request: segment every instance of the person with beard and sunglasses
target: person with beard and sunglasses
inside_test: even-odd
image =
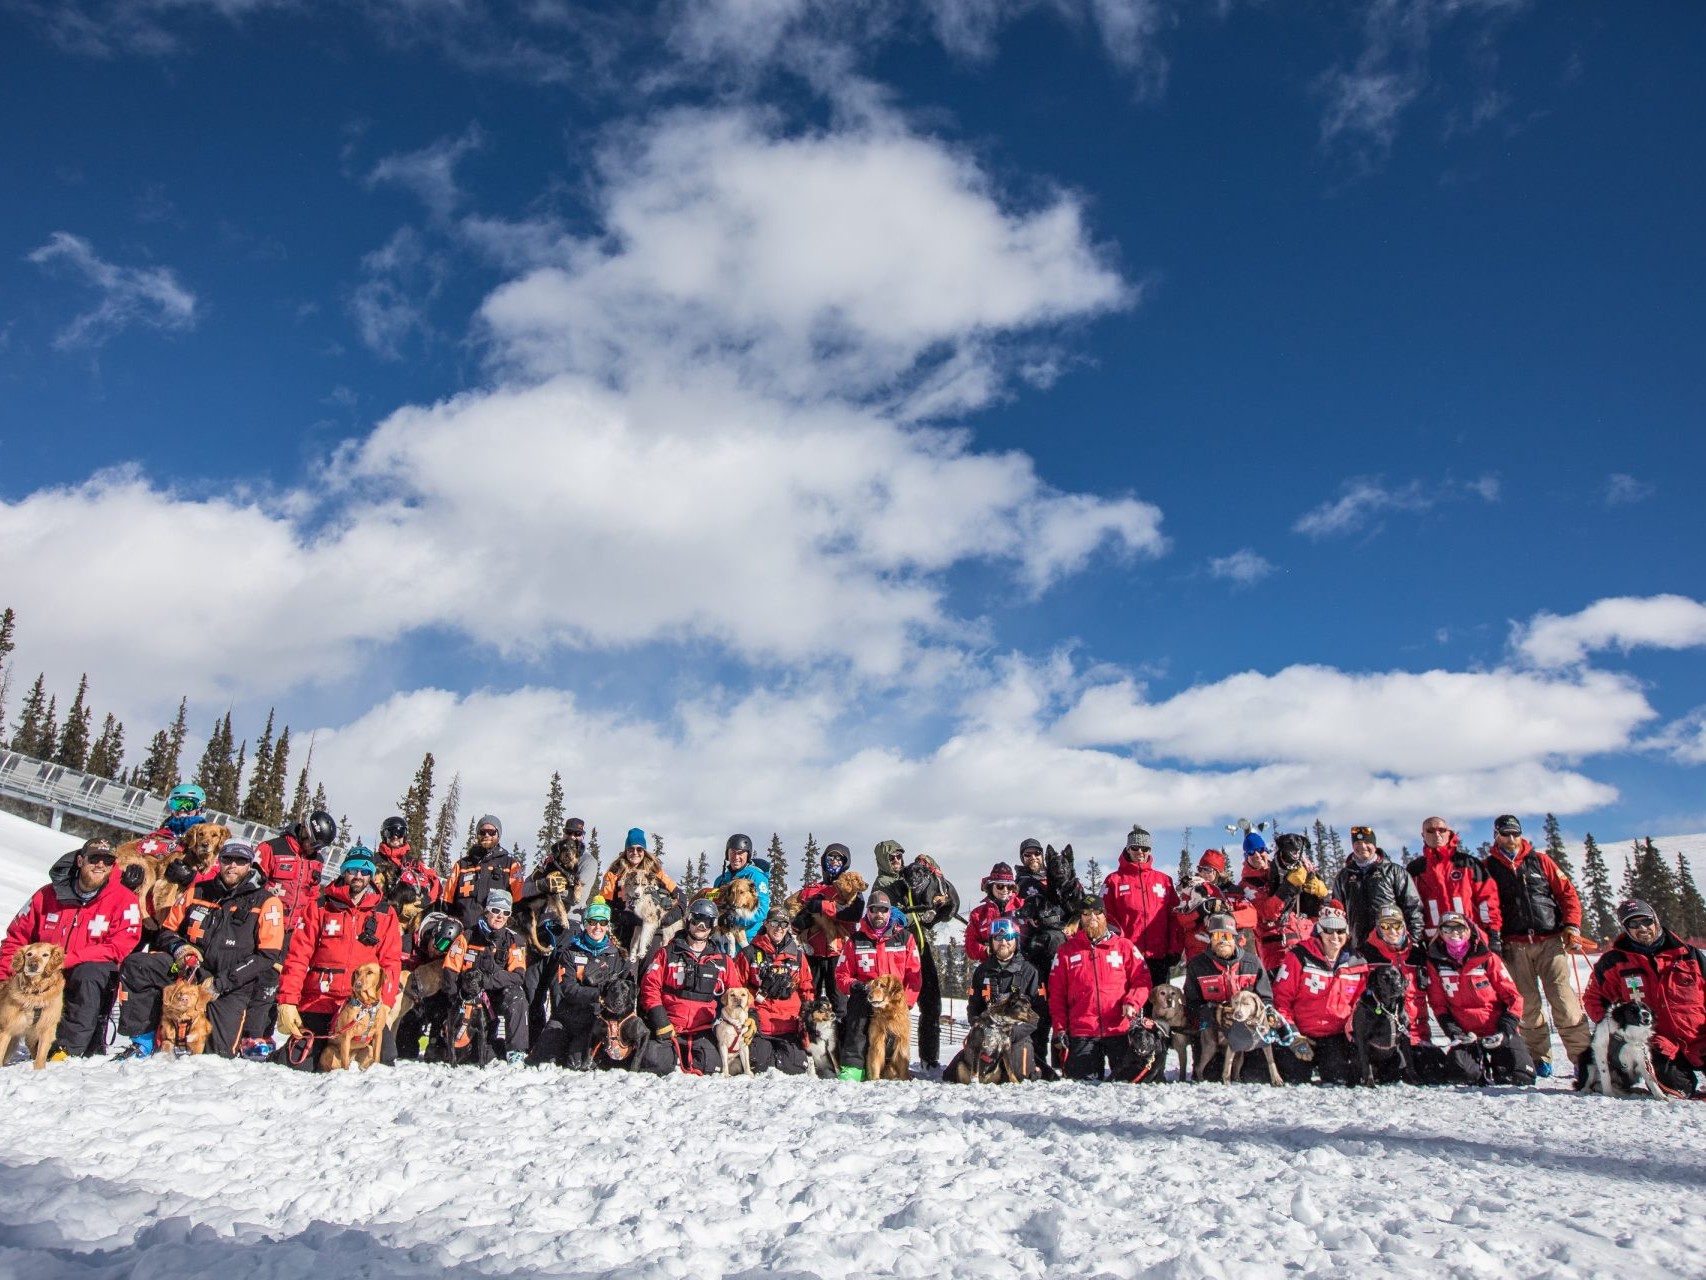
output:
[[[901,912],[894,909],[887,890],[874,888],[868,893],[866,914],[846,942],[834,980],[848,1003],[839,1038],[839,1079],[864,1081],[871,1007],[866,996],[866,986],[879,976],[892,976],[900,980],[908,1008],[916,1008],[923,982],[922,964],[914,935]]]
[[[357,844],[345,855],[338,877],[304,913],[302,925],[292,936],[278,992],[277,1030],[291,1041],[279,1053],[285,1063],[302,1070],[318,1070],[319,1051],[339,1010],[349,997],[354,973],[365,963],[379,963],[383,973],[381,1000],[387,1011],[397,1003],[401,979],[401,943],[399,922],[393,908],[374,886],[376,862],[368,850]],[[395,1039],[386,1019],[379,1061],[389,1066],[396,1058]]]
[[[652,951],[639,984],[638,1011],[653,1035],[640,1062],[640,1069],[664,1076],[680,1070],[693,1074],[708,1074],[717,1069],[719,1054],[714,1032],[720,998],[733,983],[734,958],[709,942],[718,919],[718,906],[708,898],[697,898],[689,905],[682,931],[666,946]]]

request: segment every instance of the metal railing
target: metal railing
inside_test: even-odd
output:
[[[57,830],[61,815],[68,814],[141,835],[159,828],[165,813],[165,798],[136,787],[8,750],[0,750],[0,795],[52,810]],[[235,838],[257,844],[277,834],[274,828],[208,810],[207,818],[229,828]]]

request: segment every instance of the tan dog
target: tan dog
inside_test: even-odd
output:
[[[909,1013],[901,980],[893,975],[881,975],[868,983],[867,996],[872,1011],[867,1033],[866,1080],[894,1079],[910,1080],[911,1033]]]
[[[21,948],[14,956],[12,974],[0,991],[0,1065],[4,1065],[16,1042],[22,1039],[32,1055],[34,1069],[43,1069],[53,1044],[62,1012],[64,984],[64,950],[55,944],[32,943]]]
[[[814,934],[822,939],[826,950],[832,953],[839,951],[839,944],[852,930],[852,926],[843,923],[826,914],[813,914],[807,927],[801,934],[802,942]],[[868,883],[860,873],[851,869],[841,873],[834,881],[836,906],[841,909],[850,905],[868,889]],[[802,906],[800,895],[790,895],[787,906],[791,916],[799,916]]]
[[[167,984],[162,993],[161,1019],[158,1032],[158,1048],[162,1051],[175,1051],[180,1045],[191,1054],[203,1054],[213,1029],[206,1010],[215,998],[213,978],[199,982],[184,978]]]
[[[163,918],[168,910],[184,896],[185,886],[165,878],[166,867],[181,860],[194,879],[213,866],[219,850],[231,837],[230,829],[222,825],[210,822],[191,827],[179,841],[180,854],[169,856],[146,901],[149,910],[156,920]]]
[[[629,955],[636,970],[645,963],[654,947],[666,947],[683,926],[685,919],[679,919],[666,926],[661,921],[675,909],[675,899],[666,891],[653,873],[643,864],[638,867],[629,867],[622,872],[617,881],[620,902],[640,921],[631,940]]]
[[[761,922],[753,922],[759,905],[757,888],[748,877],[737,876],[725,885],[706,894],[720,905],[718,921],[710,936],[710,942],[731,956],[738,954],[745,945],[749,928],[755,935]]]
[[[1187,1034],[1183,991],[1169,984],[1162,984],[1153,989],[1148,1004],[1149,1016],[1169,1035],[1171,1049],[1177,1054],[1179,1063],[1179,1080],[1184,1081],[1191,1079],[1189,1056],[1192,1038]],[[1165,1067],[1164,1060],[1161,1064],[1164,1077]]]
[[[1246,1053],[1253,1049],[1232,1049],[1232,1042],[1259,1046],[1265,1057],[1271,1084],[1275,1086],[1283,1085],[1266,1032],[1268,1028],[1268,1011],[1260,997],[1250,990],[1241,990],[1230,1001],[1214,1006],[1214,1025],[1202,1033],[1196,1076],[1201,1081],[1203,1068],[1215,1053],[1220,1053],[1220,1078],[1222,1083],[1229,1083],[1238,1076]]]
[[[320,1055],[321,1071],[342,1070],[356,1064],[363,1072],[378,1062],[382,1044],[385,1009],[381,1002],[383,986],[383,969],[377,962],[368,962],[359,967],[352,978],[351,993],[336,1015],[330,1031],[330,1041]]]
[[[713,1027],[724,1076],[734,1075],[737,1062],[741,1071],[748,1075],[752,1074],[749,1047],[757,1029],[752,1016],[754,1004],[752,992],[745,987],[732,987],[723,994],[719,1014]]]

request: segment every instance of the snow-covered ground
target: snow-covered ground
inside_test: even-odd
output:
[[[87,1061],[0,1070],[0,1277],[69,1278],[226,1274],[287,1280],[352,1276],[960,1276],[1282,1277],[1355,1269],[1403,1276],[1582,1277],[1622,1274],[1700,1275],[1706,1162],[1692,1105],[1575,1097],[1554,1080],[1546,1090],[1331,1090],[1177,1085],[962,1088],[936,1083],[865,1085],[769,1077],[729,1081],[417,1065],[317,1078],[252,1063],[157,1059],[145,1062]],[[73,840],[0,814],[0,904],[9,916]]]

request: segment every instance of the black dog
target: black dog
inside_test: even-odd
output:
[[[483,995],[470,1000],[453,1001],[440,1036],[443,1062],[453,1066],[471,1063],[483,1067],[493,1060],[495,1053],[488,1036],[489,1020],[489,1004]]]
[[[1127,1041],[1134,1081],[1139,1082],[1152,1079],[1159,1081],[1164,1078],[1166,1057],[1171,1047],[1171,1034],[1168,1028],[1157,1026],[1148,1016],[1132,1019],[1127,1035]]]
[[[1396,1060],[1398,1077],[1412,1084],[1418,1083],[1410,1042],[1410,1022],[1406,1010],[1407,985],[1403,973],[1395,964],[1379,964],[1370,969],[1366,985],[1353,1013],[1353,1029],[1360,1083],[1372,1086],[1378,1082],[1379,1066]]]
[[[652,1037],[650,1030],[636,1014],[637,985],[631,976],[620,974],[606,981],[599,989],[599,1002],[592,1040],[592,1060],[595,1066],[604,1069],[636,1070]]]

